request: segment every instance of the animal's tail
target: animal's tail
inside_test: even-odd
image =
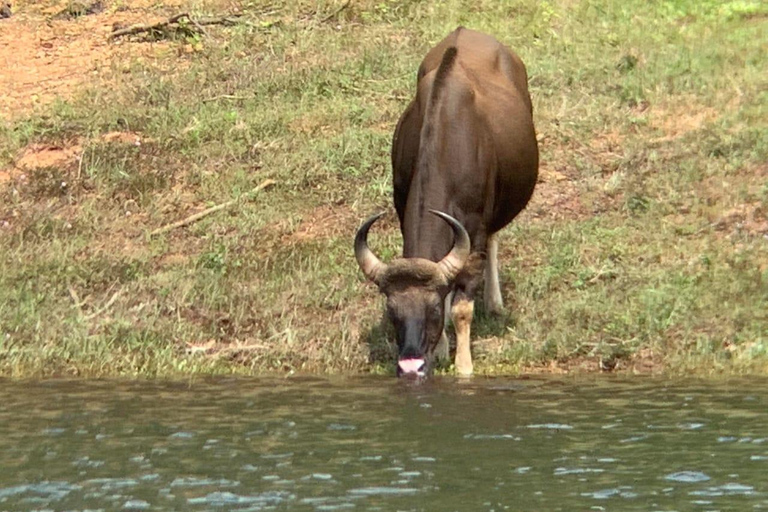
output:
[[[454,46],[450,46],[444,53],[439,67],[436,74],[433,84],[430,99],[430,101],[433,105],[438,99],[440,92],[444,85],[445,80],[456,59],[457,53],[457,48]]]
[[[424,183],[430,174],[430,169],[438,165],[438,148],[441,138],[438,132],[442,129],[438,121],[439,103],[441,92],[445,87],[446,80],[456,60],[457,52],[456,46],[449,46],[444,53],[434,79],[428,99],[420,133],[420,145],[418,153],[418,165],[419,183]],[[433,217],[426,213],[424,201],[419,203],[420,216]]]

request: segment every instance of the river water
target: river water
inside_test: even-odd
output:
[[[221,380],[189,383],[90,381],[0,382],[0,511],[163,510],[324,511],[744,511],[768,509],[768,381],[682,382],[651,379],[476,379],[466,382],[437,377],[420,384],[388,378],[342,379],[295,378],[254,380]]]

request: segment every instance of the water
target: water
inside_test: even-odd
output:
[[[437,378],[419,386],[386,378],[330,380],[306,379],[282,380],[224,380],[190,385],[140,382],[0,382],[0,511],[52,510],[327,511],[731,511],[768,510],[768,384],[765,380],[722,383],[679,383],[657,380],[519,380],[475,379],[469,383]]]

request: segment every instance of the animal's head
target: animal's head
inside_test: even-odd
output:
[[[427,370],[427,356],[440,340],[444,325],[444,300],[454,280],[466,262],[470,252],[470,239],[464,227],[454,218],[444,213],[430,210],[451,225],[454,236],[454,245],[448,254],[438,262],[417,258],[402,258],[385,265],[368,247],[367,238],[369,229],[382,214],[375,215],[366,220],[357,232],[355,243],[355,253],[358,264],[366,277],[375,283],[387,298],[387,313],[395,328],[398,351],[397,374],[423,375]]]

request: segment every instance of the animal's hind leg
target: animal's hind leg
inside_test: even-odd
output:
[[[459,375],[468,376],[473,373],[473,366],[470,345],[470,329],[473,316],[474,306],[474,301],[469,297],[463,294],[458,294],[454,302],[451,309],[454,326],[456,333],[456,349],[455,364],[456,370]]]
[[[503,301],[500,289],[498,255],[498,233],[490,236],[488,240],[488,254],[484,274],[485,281],[484,288],[484,301],[486,310],[490,313],[499,314],[503,312]]]

